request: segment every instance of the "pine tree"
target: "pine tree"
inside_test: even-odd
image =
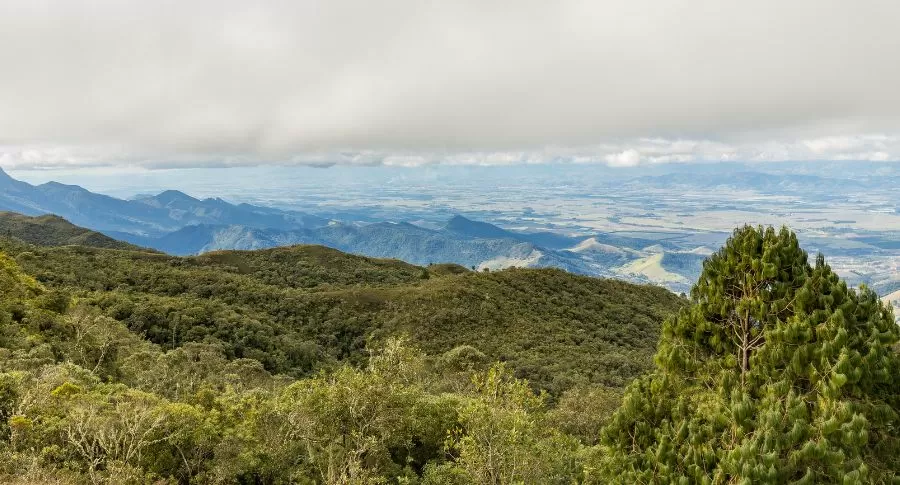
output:
[[[900,358],[892,347],[900,336],[892,314],[870,289],[850,290],[819,256],[813,266],[790,230],[746,226],[735,231],[724,247],[705,262],[701,276],[691,292],[692,305],[664,324],[654,372],[630,385],[622,405],[603,432],[599,463],[590,476],[598,482],[624,483],[891,483],[900,471],[900,385]]]

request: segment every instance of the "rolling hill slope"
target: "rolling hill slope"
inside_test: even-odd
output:
[[[428,353],[439,354],[461,345],[474,345],[490,358],[508,361],[518,375],[529,379],[537,387],[557,393],[577,383],[595,382],[620,387],[649,368],[661,321],[684,303],[681,299],[662,288],[574,275],[557,269],[514,269],[492,272],[472,272],[448,266],[421,267],[398,261],[353,256],[320,246],[299,246],[258,251],[225,251],[185,258],[142,252],[72,246],[44,247],[6,240],[0,249],[15,259],[27,273],[48,288],[77,296],[164,348],[174,348],[193,341],[219,344],[230,358],[254,358],[272,372],[302,375],[341,361],[363,362],[367,341],[393,335],[408,335]]]
[[[12,212],[0,212],[0,234],[17,238],[27,243],[44,246],[54,246],[77,245],[110,249],[143,250],[143,248],[111,238],[103,234],[73,225],[59,216],[49,215],[31,217]]]

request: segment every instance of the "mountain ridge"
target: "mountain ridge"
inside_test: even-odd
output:
[[[13,212],[0,211],[0,234],[16,238],[24,242],[44,246],[61,246],[74,245],[113,249],[148,251],[152,250],[117,240],[101,233],[77,226],[59,216],[50,214],[32,217]]]
[[[269,371],[308,374],[316,368],[307,362],[312,354],[324,364],[336,360],[363,361],[366,341],[392,335],[409,335],[428,352],[442,353],[461,345],[474,345],[492,359],[507,360],[520,376],[529,378],[537,387],[560,392],[574,383],[560,377],[570,365],[595,382],[620,386],[649,366],[660,322],[685,302],[663,288],[578,275],[552,268],[474,272],[455,265],[417,266],[398,260],[353,255],[322,246],[301,245],[252,251],[216,251],[193,257],[177,257],[158,253],[73,246],[38,246],[0,238],[0,250],[19,262],[26,274],[52,290],[72,292],[86,303],[94,304],[159,345],[170,346],[193,342],[219,342],[231,358],[257,358]],[[307,342],[303,351],[284,340],[289,337],[294,342]],[[576,347],[593,349],[574,358]],[[520,352],[521,345],[533,350]]]
[[[284,229],[293,229],[327,224],[327,220],[300,212],[281,210],[245,204],[232,204],[221,199],[209,199],[201,200],[179,191],[164,191],[152,197],[126,200],[92,192],[80,186],[49,182],[35,186],[15,179],[4,171],[0,181],[6,190],[0,192],[0,209],[32,216],[50,213],[58,215],[73,223],[99,232],[132,234],[144,237],[159,237],[190,224],[220,224],[228,222],[236,222],[253,227],[276,227]]]
[[[245,204],[232,204],[220,198],[200,199],[175,189],[125,200],[92,192],[79,186],[50,182],[35,186],[16,180],[4,172],[0,177],[0,209],[29,215],[56,214],[74,224],[135,245],[182,256],[227,249],[259,249],[300,244],[319,244],[366,256],[398,258],[415,264],[452,263],[470,268],[494,270],[512,266],[531,267],[555,267],[579,274],[614,277],[663,284],[676,291],[684,291],[684,282],[699,271],[699,267],[684,270],[687,279],[657,278],[659,272],[636,273],[622,270],[627,265],[649,254],[647,248],[662,242],[613,233],[599,233],[576,236],[547,232],[527,232],[510,230],[456,213],[443,224],[426,228],[404,221],[357,222],[333,220],[306,213]],[[621,252],[585,250],[584,242],[590,238],[598,245],[617,246]],[[674,251],[672,247],[663,241],[659,251]]]

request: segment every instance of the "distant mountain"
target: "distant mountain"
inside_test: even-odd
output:
[[[75,224],[100,231],[109,229],[145,233],[162,233],[175,227],[167,218],[164,213],[147,206],[130,201],[125,201],[108,196],[91,192],[79,186],[49,182],[32,188],[30,196],[36,213],[52,213],[63,217]]]
[[[634,281],[641,281],[661,284],[674,291],[685,292],[690,291],[691,285],[696,281],[700,274],[705,256],[690,252],[671,252],[650,250],[647,255],[623,265],[614,270],[619,276]]]
[[[131,250],[144,250],[137,246],[113,239],[103,234],[76,226],[58,216],[48,215],[32,217],[10,212],[0,212],[0,235],[16,238],[27,243],[43,246],[57,246],[76,245],[100,248]]]
[[[575,260],[568,265],[552,263],[548,258],[552,258],[552,251],[544,250],[530,243],[509,237],[486,237],[490,234],[498,235],[506,233],[502,229],[480,222],[479,229],[471,233],[448,230],[432,230],[406,223],[377,223],[360,226],[345,224],[335,224],[313,231],[319,243],[345,251],[377,257],[394,257],[416,264],[452,262],[468,267],[499,269],[512,266],[533,267],[556,266],[578,273],[587,273],[589,268],[580,266]]]
[[[475,238],[498,239],[508,238],[511,239],[518,239],[517,235],[488,223],[478,221],[474,221],[460,215],[456,215],[449,220],[445,227],[446,231],[468,237]]]
[[[406,222],[382,222],[360,223],[335,221],[313,215],[245,204],[232,204],[219,198],[199,199],[174,189],[124,200],[91,192],[79,186],[51,182],[36,186],[15,180],[0,169],[0,209],[31,215],[56,214],[79,226],[103,233],[109,237],[95,244],[113,244],[113,239],[175,255],[193,255],[222,250],[251,250],[303,244],[317,244],[369,257],[396,258],[413,264],[454,263],[470,268],[495,270],[510,267],[554,267],[578,274],[613,277],[664,285],[681,292],[699,272],[702,255],[684,254],[684,248],[659,239],[646,239],[626,234],[606,233],[577,237],[549,232],[524,232],[508,230],[486,222],[473,220],[461,215],[452,216],[444,225],[434,224],[428,228]]]
[[[252,227],[288,230],[327,224],[327,220],[302,213],[242,204],[231,204],[221,199],[197,199],[177,191],[166,191],[154,196],[129,201],[91,192],[79,186],[50,182],[36,186],[15,180],[0,169],[0,210],[14,211],[27,215],[56,214],[75,224],[106,233],[158,237],[189,225],[206,224],[238,224]]]
[[[386,222],[362,225],[335,222],[323,227],[288,231],[255,228],[237,225],[204,225],[188,226],[159,238],[125,237],[130,242],[151,247],[175,255],[190,255],[225,249],[259,249],[300,244],[319,244],[343,251],[372,257],[395,258],[415,264],[454,263],[469,267],[496,269],[514,266],[523,267],[556,267],[580,274],[598,274],[597,270],[577,255],[547,249],[511,237],[503,238],[472,237],[454,231],[426,229],[409,223],[394,223]],[[503,229],[493,226],[498,232]]]
[[[536,245],[550,249],[559,250],[571,247],[580,243],[583,238],[569,236],[551,232],[514,232],[516,238],[530,242]]]
[[[570,252],[605,266],[617,266],[625,264],[633,260],[643,257],[642,252],[626,247],[621,247],[599,242],[597,237],[591,237],[584,240],[568,250]]]
[[[307,236],[307,232],[303,230],[287,231],[250,227],[239,225],[223,225],[202,224],[187,226],[158,238],[150,238],[127,235],[120,235],[126,240],[135,244],[148,246],[166,253],[179,256],[196,255],[219,250],[252,250],[294,245],[304,243],[310,243],[314,240]]]
[[[48,212],[39,210],[37,207],[45,202],[45,197],[37,192],[34,187],[29,184],[13,179],[0,168],[0,210],[12,211],[28,215],[37,215]]]
[[[443,227],[444,231],[464,237],[490,239],[512,239],[517,241],[526,242],[549,249],[564,249],[579,243],[582,239],[551,232],[524,232],[510,231],[489,223],[472,220],[460,215],[455,215]]]
[[[166,210],[170,219],[187,224],[230,224],[261,228],[277,228],[281,229],[319,226],[327,224],[328,220],[302,213],[285,211],[246,204],[233,205],[219,198],[211,198],[200,200],[176,190],[167,190],[155,196],[138,199],[135,201],[154,208]]]

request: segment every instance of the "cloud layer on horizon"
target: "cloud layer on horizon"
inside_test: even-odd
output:
[[[437,2],[410,0],[362,1],[131,1],[9,0],[0,7],[0,167],[15,168],[104,165],[171,166],[239,165],[264,163],[420,165],[434,163],[504,164],[562,161],[616,165],[714,160],[900,160],[900,63],[894,61],[900,49],[900,3],[876,0],[853,2],[818,0],[737,2],[573,1],[481,1]]]
[[[111,167],[149,169],[251,166],[269,164],[327,167],[335,165],[414,167],[440,164],[449,165],[508,165],[550,163],[603,164],[612,167],[631,167],[646,164],[708,162],[857,161],[898,161],[900,152],[900,137],[883,135],[856,135],[852,136],[834,136],[796,140],[790,142],[758,141],[731,144],[704,140],[676,140],[649,138],[581,147],[546,147],[541,150],[433,152],[410,151],[406,152],[373,150],[307,153],[269,159],[243,155],[169,155],[163,158],[150,158],[144,153],[93,151],[88,149],[59,147],[47,148],[0,147],[0,167],[17,170],[51,170],[55,169]]]

